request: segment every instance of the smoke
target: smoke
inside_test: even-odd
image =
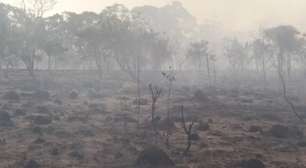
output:
[[[306,14],[306,1],[302,0],[200,0],[180,0],[186,9],[197,18],[200,23],[204,23],[212,20],[221,24],[223,29],[230,33],[247,33],[267,27],[284,24],[290,24],[295,26],[302,30],[306,30],[306,22],[304,22]],[[71,11],[80,12],[88,10],[91,11],[100,12],[105,7],[117,3],[121,3],[131,8],[137,6],[147,5],[162,6],[171,3],[173,0],[89,0],[85,1],[65,0],[58,0],[58,4],[54,12]],[[2,2],[18,5],[21,0],[2,0]]]

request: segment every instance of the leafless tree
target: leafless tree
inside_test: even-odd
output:
[[[57,3],[57,1],[55,0],[22,0],[21,3],[23,8],[25,12],[30,13],[36,18],[40,18],[44,17],[44,16],[48,11],[52,10]]]
[[[282,25],[284,26],[280,26],[268,29],[264,32],[267,39],[269,39],[271,43],[275,46],[277,50],[276,59],[276,65],[278,76],[280,80],[283,97],[284,99],[291,109],[294,115],[295,114],[297,118],[303,121],[303,118],[298,113],[293,102],[292,102],[288,96],[287,85],[286,79],[284,73],[285,75],[286,70],[285,69],[286,64],[285,64],[287,59],[287,69],[288,78],[290,77],[291,67],[291,61],[288,61],[288,59],[292,59],[287,57],[290,55],[298,50],[299,50],[300,46],[301,45],[300,40],[297,35],[299,34],[298,30],[294,27],[292,26]]]
[[[169,142],[170,134],[171,118],[170,113],[170,109],[171,99],[173,88],[173,82],[177,81],[176,80],[176,78],[174,72],[172,71],[172,67],[169,67],[169,72],[162,72],[163,77],[167,80],[168,84],[168,88],[167,103],[167,119],[168,127],[166,137],[166,145],[169,146],[170,146]]]
[[[159,98],[161,97],[162,93],[162,89],[160,87],[152,85],[153,84],[149,84],[149,87],[151,95],[152,100],[151,111],[151,117],[153,126],[154,128],[155,122],[155,118],[156,104]]]
[[[183,153],[183,155],[187,155],[190,150],[192,144],[193,138],[193,137],[195,134],[194,135],[192,131],[194,124],[195,126],[195,122],[194,121],[190,121],[192,122],[188,124],[187,123],[185,119],[184,108],[184,106],[181,106],[180,111],[181,109],[181,118],[182,126],[184,130],[185,135],[186,133],[187,140],[187,144],[185,149]]]

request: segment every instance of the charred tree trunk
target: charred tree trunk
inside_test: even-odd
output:
[[[96,64],[98,77],[100,82],[103,80],[103,73],[102,60],[101,56],[95,56],[95,62]]]
[[[162,90],[162,89],[156,86],[154,86],[151,84],[150,83],[149,87],[151,94],[152,99],[151,112],[151,120],[153,121],[151,121],[154,128],[155,123],[155,119],[157,118],[155,118],[156,104],[157,102],[159,97],[161,96]]]
[[[210,62],[209,55],[207,55],[206,58],[206,62],[207,74],[208,78],[209,86],[211,86],[211,75],[210,70],[211,72],[210,67]]]
[[[265,89],[267,84],[267,80],[266,67],[265,56],[263,56],[262,61],[262,69],[263,77],[264,87]]]
[[[283,52],[281,51],[278,57],[278,74],[281,84],[283,97],[286,102],[289,106],[291,110],[291,111],[299,120],[303,121],[303,119],[298,113],[296,110],[295,106],[288,96],[287,93],[287,87],[285,78],[283,72],[284,74],[283,67]]]
[[[4,75],[6,79],[9,79],[9,64],[7,62],[6,67],[4,71]]]
[[[184,110],[184,106],[181,106],[181,120],[183,128],[187,138],[187,144],[185,149],[183,153],[184,156],[186,156],[190,150],[192,143],[192,129],[195,123],[193,122],[190,123],[188,127],[185,119]]]
[[[291,54],[287,54],[287,58],[286,56],[287,60],[287,71],[288,79],[292,78],[291,77],[292,67],[292,60],[291,56],[292,58]]]
[[[169,85],[168,91],[167,102],[167,128],[166,139],[166,143],[167,147],[170,147],[170,133],[171,129],[170,131],[171,123],[170,108],[171,99],[172,91],[172,83],[170,80]]]
[[[214,80],[213,78],[214,82],[214,86],[218,85],[217,84],[217,71],[216,64],[217,63],[213,62],[213,70]]]
[[[48,71],[50,72],[52,68],[52,59],[51,55],[48,55]]]
[[[29,56],[29,57],[28,61],[25,61],[26,68],[29,73],[29,75],[33,78],[31,79],[36,80],[36,77],[34,71],[35,65],[34,58],[35,52],[33,52],[33,54]]]
[[[137,105],[136,109],[138,124],[138,129],[140,126],[140,117],[141,113],[140,100],[141,96],[140,83],[140,57],[141,56],[137,55],[136,62],[136,77],[137,93]]]

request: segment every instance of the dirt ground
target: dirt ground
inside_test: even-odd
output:
[[[236,89],[224,88],[196,88],[179,84],[175,85],[170,104],[171,104],[170,112],[173,125],[170,130],[169,140],[169,147],[165,143],[165,125],[167,110],[167,97],[165,92],[157,104],[156,113],[160,118],[157,132],[153,131],[150,123],[151,115],[151,97],[146,84],[143,84],[141,110],[139,116],[136,112],[135,98],[136,94],[135,84],[121,75],[115,74],[107,76],[101,84],[91,76],[80,72],[62,72],[50,78],[43,78],[36,81],[31,80],[25,72],[12,72],[9,79],[1,79],[0,89],[0,168],[7,168],[110,168],[123,168],[136,167],[135,163],[141,151],[149,145],[154,145],[164,150],[179,168],[248,168],[242,163],[251,159],[261,161],[267,168],[306,168],[306,141],[305,136],[306,105],[303,100],[292,97],[298,112],[305,119],[302,123],[290,110],[279,93],[268,89],[255,91],[247,88]],[[199,136],[193,143],[187,156],[182,155],[186,145],[186,136],[183,130],[180,115],[180,105],[185,107],[185,112],[187,123],[195,122],[193,132]],[[166,93],[166,85],[160,83]],[[41,73],[39,77],[48,75]]]

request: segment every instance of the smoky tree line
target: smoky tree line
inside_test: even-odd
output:
[[[36,0],[29,3],[25,0],[21,8],[0,3],[0,69],[7,76],[10,69],[26,69],[32,78],[36,77],[35,70],[43,67],[48,70],[67,69],[84,69],[95,70],[99,79],[103,79],[104,74],[114,69],[125,71],[133,81],[141,82],[140,75],[143,70],[153,70],[161,71],[171,67],[174,71],[191,69],[197,74],[197,78],[202,79],[211,86],[216,84],[218,71],[225,69],[237,76],[243,73],[251,71],[261,80],[264,88],[269,84],[269,75],[274,74],[284,83],[288,82],[296,72],[306,72],[306,41],[305,35],[291,25],[282,25],[264,29],[252,39],[242,41],[239,37],[235,38],[225,38],[221,44],[213,43],[211,39],[202,38],[202,34],[197,31],[201,26],[196,21],[180,3],[175,3],[158,8],[148,6],[135,8],[131,10],[120,4],[116,4],[105,8],[99,13],[91,12],[75,13],[70,11],[46,17],[46,13],[51,10],[56,3],[54,0]]]
[[[66,62],[75,62],[76,68],[92,68],[96,69],[99,77],[102,78],[104,72],[111,69],[114,65],[128,73],[132,79],[136,79],[138,69],[159,69],[171,56],[167,38],[156,32],[140,17],[122,5],[115,5],[105,8],[101,13],[85,12],[78,14],[71,12],[66,12],[48,17],[43,17],[45,11],[49,8],[42,6],[32,5],[37,10],[28,9],[25,4],[23,9],[3,4],[0,4],[0,49],[1,69],[18,68],[25,68],[34,79],[36,66],[46,57],[47,69],[50,70],[65,67]]]

